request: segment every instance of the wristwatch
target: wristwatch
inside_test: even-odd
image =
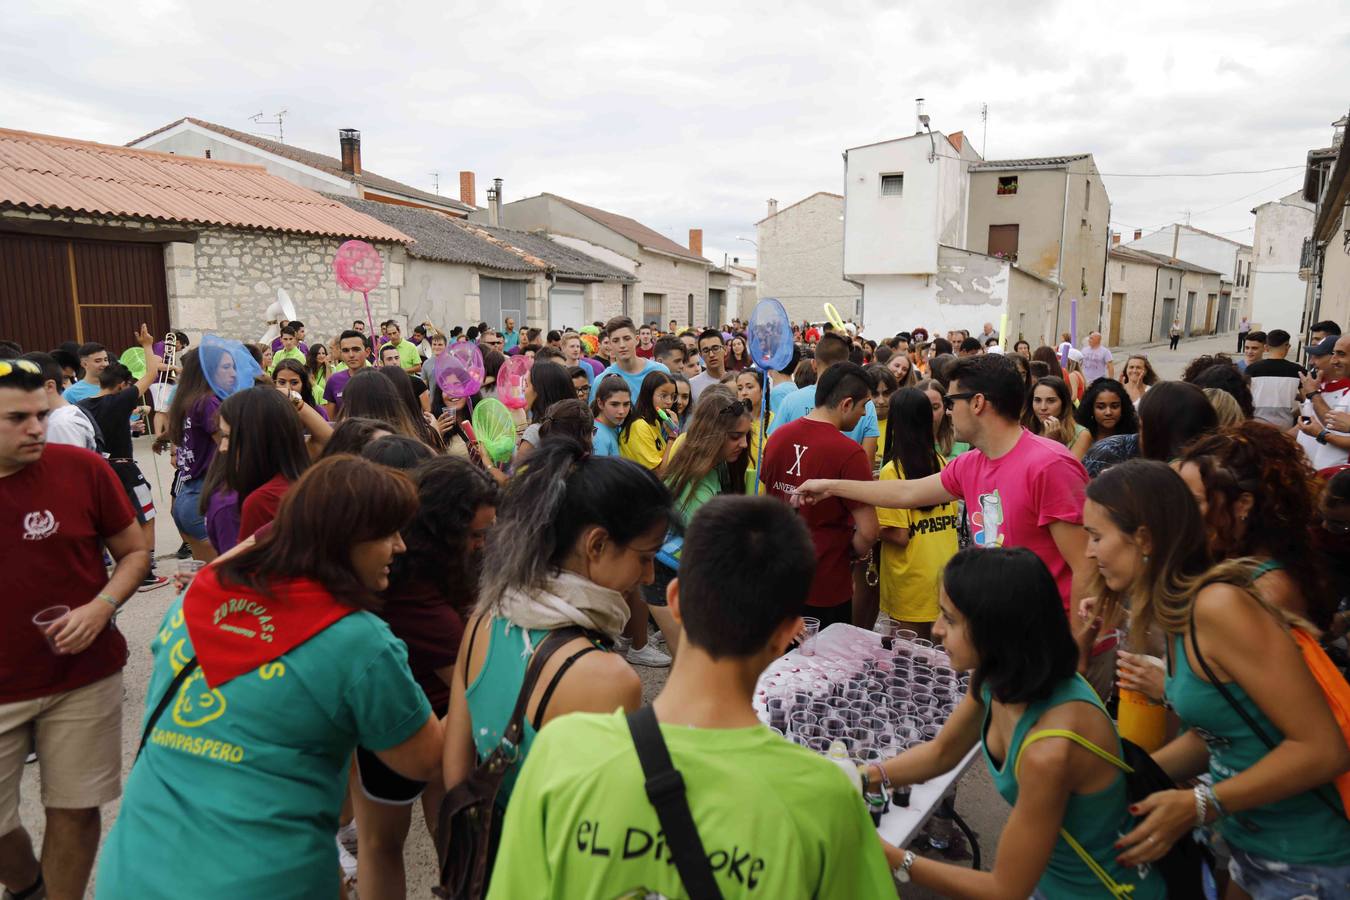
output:
[[[1328,430],[1324,427],[1315,439],[1319,444],[1327,445],[1328,441]]]
[[[901,863],[892,870],[893,877],[895,881],[902,884],[908,884],[911,880],[910,870],[916,859],[915,854],[911,851],[906,850]]]

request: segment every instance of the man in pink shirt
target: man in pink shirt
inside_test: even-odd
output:
[[[798,488],[802,502],[811,503],[827,497],[838,497],[884,508],[918,508],[962,499],[975,546],[985,547],[1028,547],[1043,561],[1054,578],[1067,611],[1085,595],[1095,572],[1084,554],[1086,539],[1081,526],[1087,474],[1081,463],[1060,443],[1027,432],[1019,422],[1026,389],[1017,369],[1005,355],[978,355],[957,360],[950,371],[950,388],[944,400],[958,440],[970,443],[975,451],[959,455],[940,473],[922,479],[875,482],[812,479]]]

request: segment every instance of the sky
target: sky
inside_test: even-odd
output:
[[[286,142],[338,156],[337,129],[359,128],[365,168],[429,191],[439,171],[441,193],[458,197],[458,171],[476,171],[480,205],[491,178],[503,178],[505,202],[546,191],[628,215],[684,244],[690,228],[703,228],[705,256],[753,262],[755,226],[773,197],[784,207],[818,190],[841,191],[844,148],[914,133],[914,98],[924,97],[934,131],[964,131],[990,159],[1092,152],[1105,180],[1115,229],[1130,236],[1182,221],[1250,243],[1253,207],[1299,189],[1307,150],[1329,145],[1333,122],[1350,109],[1350,16],[1335,14],[1340,2],[1063,2],[1036,0],[913,2],[571,3],[507,0],[472,5],[411,0],[397,4],[281,2],[181,3],[174,0],[10,4],[0,36],[0,126],[120,144],[186,115],[275,137],[275,127],[251,123],[250,116],[283,110]],[[1128,177],[1258,171],[1213,177]]]

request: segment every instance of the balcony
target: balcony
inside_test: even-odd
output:
[[[1304,238],[1302,245],[1298,277],[1302,281],[1310,281],[1316,268],[1317,244],[1312,237]]]

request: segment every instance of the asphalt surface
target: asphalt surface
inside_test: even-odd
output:
[[[149,645],[172,598],[171,587],[135,594],[117,620],[132,650],[124,675],[123,732],[123,771],[128,772],[137,746],[150,671]],[[995,791],[984,766],[978,760],[958,784],[956,809],[977,834],[983,853],[983,868],[992,866],[998,835],[1007,819],[1008,807]],[[171,556],[180,543],[168,512],[168,490],[172,473],[166,459],[152,456],[146,439],[136,440],[136,456],[152,485],[161,514],[157,518],[157,564],[160,574],[172,576],[177,562]],[[409,898],[428,898],[435,876],[435,854],[425,827],[416,815],[405,851]],[[1233,352],[1237,338],[1227,336],[1183,341],[1177,351],[1169,351],[1165,345],[1142,348],[1162,378],[1177,379],[1189,360],[1202,353]],[[27,767],[22,780],[21,820],[39,846],[43,828],[36,764]],[[638,668],[648,702],[662,688],[669,669]],[[119,804],[113,803],[103,809],[103,828],[105,836],[115,818]],[[1118,372],[1123,369],[1125,354],[1142,349],[1128,346],[1114,351]],[[905,898],[928,898],[938,896],[918,887],[905,890]]]

